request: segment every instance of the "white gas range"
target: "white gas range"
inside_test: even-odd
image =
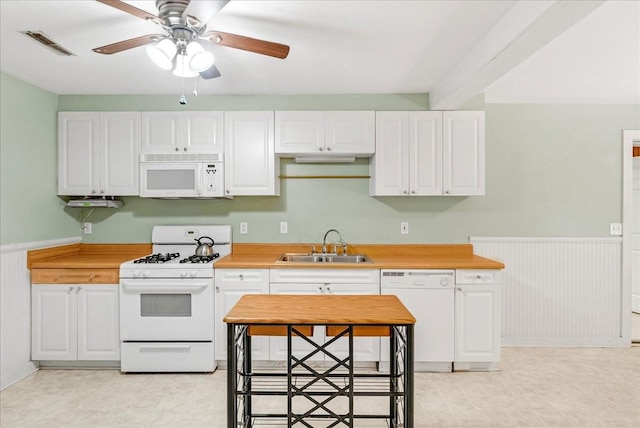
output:
[[[213,282],[215,261],[231,253],[232,234],[230,225],[169,226],[154,226],[152,234],[153,254],[120,264],[120,314],[121,372],[213,372],[215,368],[213,337],[214,301]],[[195,255],[199,240],[209,245],[213,240],[212,255],[199,257]]]

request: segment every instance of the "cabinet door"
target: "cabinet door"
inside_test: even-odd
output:
[[[34,285],[32,289],[32,360],[77,360],[77,301],[75,291],[76,286],[64,285]]]
[[[112,196],[139,195],[139,167],[139,158],[141,143],[140,113],[134,112],[109,112],[100,114],[100,163],[99,167],[100,175],[100,183],[99,195]]]
[[[275,153],[283,155],[291,155],[323,152],[325,147],[324,142],[325,137],[324,132],[324,112],[320,111],[277,111],[275,114]]]
[[[456,285],[455,300],[455,362],[492,362],[500,360],[501,319],[501,284],[466,284],[464,285]]]
[[[354,339],[354,344],[353,355],[354,361],[374,361],[376,362],[380,360],[380,337],[356,337]],[[378,284],[326,284],[324,287],[325,294],[348,295],[376,295],[380,294],[380,288]],[[326,348],[340,358],[347,358],[349,351],[347,336],[339,339],[333,344]],[[328,337],[324,341],[332,339]]]
[[[461,195],[485,195],[485,141],[484,112],[472,111],[451,111],[443,113],[443,180],[444,194],[452,196]]]
[[[142,140],[141,153],[148,154],[157,154],[183,152],[187,150],[182,137],[181,122],[182,112],[141,112],[142,130],[141,129]]]
[[[443,191],[442,182],[442,112],[426,111],[422,112],[409,112],[409,183],[410,195],[414,196],[437,195],[442,195]]]
[[[184,135],[184,143],[189,153],[224,153],[223,135],[223,112],[219,111],[203,111],[199,112],[182,112],[182,123]]]
[[[300,284],[278,283],[270,283],[270,294],[323,294],[324,290],[324,284],[314,284],[310,283]],[[284,361],[287,357],[287,336],[271,336],[269,348],[270,350],[270,360],[279,361]],[[292,342],[293,354],[298,357],[306,356],[314,348],[301,338],[292,337]],[[316,326],[313,333],[312,340],[316,343],[320,344],[324,343],[324,329]],[[312,361],[320,361],[324,360],[324,356],[318,353],[309,359]]]
[[[274,112],[225,112],[225,195],[229,196],[240,195],[279,195],[279,180],[276,176],[279,172],[279,163],[276,162],[274,150]]]
[[[78,347],[77,360],[120,360],[118,284],[100,285],[87,284],[75,288],[78,300],[77,308],[78,326]]]
[[[325,151],[334,153],[360,155],[372,155],[375,151],[375,112],[371,111],[325,111]]]
[[[215,269],[215,294],[214,298],[215,304],[215,360],[227,360],[227,324],[222,321],[224,317],[244,294],[269,294],[269,271],[265,269]],[[269,360],[269,338],[265,336],[253,336],[252,341],[252,359],[257,360]]]
[[[409,176],[408,172],[409,162],[409,145],[408,124],[409,117],[408,112],[395,111],[391,112],[376,112],[375,154],[370,160],[370,196],[396,196],[409,195]]]
[[[100,185],[100,176],[98,159],[99,155],[99,128],[100,124],[99,113],[89,112],[60,112],[58,119],[58,195],[77,195],[82,196],[98,193]]]

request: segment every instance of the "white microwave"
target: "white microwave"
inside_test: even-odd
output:
[[[224,196],[224,167],[222,154],[143,154],[140,158],[140,197],[157,198],[212,198]]]

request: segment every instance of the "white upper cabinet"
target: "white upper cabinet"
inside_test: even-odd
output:
[[[484,112],[391,111],[376,113],[376,152],[370,161],[370,196],[417,196],[440,195],[484,195]],[[443,124],[447,125],[446,136]]]
[[[235,111],[225,113],[225,196],[254,195],[279,195],[279,164],[276,160],[274,152],[274,111],[255,111],[249,112]]]
[[[58,123],[58,159],[59,163],[58,186],[58,194],[73,196],[113,196],[138,195],[138,159],[140,151],[140,112],[60,112]]]
[[[276,123],[276,154],[283,155],[315,155],[324,156],[339,155],[370,156],[375,151],[375,112],[371,111],[277,111],[275,115]]]
[[[485,116],[483,111],[444,111],[443,116],[443,167],[444,172],[443,179],[444,193],[448,195],[485,195]]]
[[[142,112],[142,154],[191,153],[223,153],[224,149],[223,136],[223,111],[191,111],[189,112]]]

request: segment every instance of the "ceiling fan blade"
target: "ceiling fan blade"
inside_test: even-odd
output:
[[[204,79],[209,79],[216,78],[221,76],[221,74],[217,67],[213,64],[210,68],[202,72],[200,72],[200,76]]]
[[[210,40],[212,42],[224,46],[256,53],[282,59],[287,58],[290,48],[289,46],[281,44],[228,33],[213,30],[205,33],[203,37]]]
[[[162,23],[162,20],[157,16],[119,0],[96,0],[99,2],[115,8],[135,16],[142,19],[154,21],[158,23]]]
[[[191,1],[183,13],[183,18],[189,16],[196,19],[200,24],[200,26],[206,25],[230,0],[211,0],[209,1]]]
[[[93,49],[92,50],[97,53],[104,54],[108,55],[121,52],[130,49],[148,44],[155,43],[167,37],[165,35],[157,34],[147,35],[125,40]]]

